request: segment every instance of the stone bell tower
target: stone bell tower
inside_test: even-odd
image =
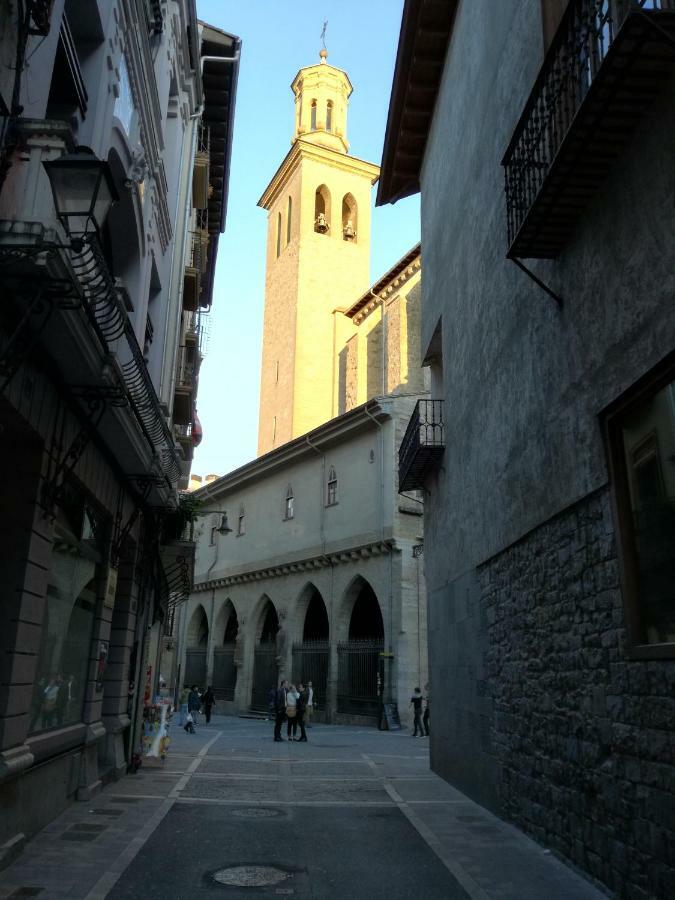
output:
[[[258,443],[259,456],[316,427],[337,414],[335,399],[335,310],[349,305],[369,288],[371,188],[380,171],[376,165],[348,155],[347,111],[352,85],[345,72],[327,63],[327,51],[321,50],[319,64],[302,68],[292,82],[295,104],[295,124],[291,148],[257,204],[268,211],[265,301]]]

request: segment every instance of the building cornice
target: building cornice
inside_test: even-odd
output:
[[[421,271],[421,257],[420,244],[417,244],[387,272],[345,312],[346,316],[352,319],[356,325],[361,324],[375,308],[385,302],[391,295],[396,293],[412,278]]]
[[[242,571],[235,574],[217,577],[195,583],[193,591],[198,593],[217,588],[224,588],[247,583],[292,575],[305,572],[313,572],[319,569],[352,563],[393,553],[400,553],[401,549],[394,539],[385,539],[324,554],[319,554],[281,564]]]
[[[194,492],[194,496],[204,505],[204,511],[209,512],[206,506],[209,502],[218,503],[226,496],[228,492],[245,486],[250,482],[272,473],[289,463],[315,454],[315,448],[327,447],[335,442],[348,438],[354,431],[373,426],[373,421],[383,422],[391,418],[391,401],[381,398],[371,400],[299,437],[294,439],[212,482]]]
[[[274,175],[258,202],[258,206],[269,210],[274,203],[280,191],[303,160],[307,159],[330,165],[331,167],[370,178],[371,184],[374,184],[379,176],[379,166],[373,163],[298,138],[294,143]]]

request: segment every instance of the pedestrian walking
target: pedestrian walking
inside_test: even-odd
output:
[[[314,694],[312,682],[308,680],[306,690],[307,699],[306,703],[304,720],[307,728],[312,728],[311,722],[313,711],[313,694]]]
[[[285,740],[281,736],[281,729],[286,713],[286,706],[287,684],[287,680],[282,680],[279,687],[276,691],[275,702],[275,715],[274,742]]]
[[[191,713],[193,717],[193,722],[196,723],[198,714],[201,706],[201,698],[197,686],[193,685],[188,696],[188,713]]]
[[[424,738],[425,734],[422,722],[422,709],[423,699],[420,688],[416,687],[410,702],[414,709],[414,732],[412,736],[414,737],[418,736],[418,728],[419,730],[419,736]]]
[[[305,728],[305,719],[307,699],[307,692],[302,683],[299,683],[297,693],[296,708],[297,712],[296,717],[297,724],[300,729],[301,738],[294,738],[299,742],[307,742],[307,738]]]
[[[425,705],[423,717],[423,723],[426,736],[429,736],[430,732],[429,728],[430,712],[430,684],[426,683],[424,688],[425,694]]]
[[[202,695],[201,700],[204,708],[205,716],[205,721],[207,725],[210,723],[212,710],[215,703],[215,696],[211,686],[208,686],[206,692]]]
[[[291,684],[287,691],[286,702],[287,730],[287,736],[290,741],[295,741],[297,732],[297,702],[299,695],[296,689],[295,685]]]

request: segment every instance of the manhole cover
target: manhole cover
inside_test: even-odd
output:
[[[279,810],[268,808],[246,808],[244,809],[235,810],[231,815],[244,818],[268,818],[281,816],[282,812]]]
[[[247,865],[249,866],[234,866],[216,871],[213,875],[213,879],[220,884],[243,887],[257,887],[278,884],[291,877],[291,873],[269,866]]]

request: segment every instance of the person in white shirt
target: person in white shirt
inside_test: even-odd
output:
[[[297,725],[297,702],[299,695],[296,689],[295,685],[291,684],[287,691],[286,698],[287,733],[288,740],[292,741],[296,741]]]
[[[306,688],[307,699],[304,720],[307,728],[311,727],[311,720],[313,709],[313,691],[312,682],[308,680]]]

